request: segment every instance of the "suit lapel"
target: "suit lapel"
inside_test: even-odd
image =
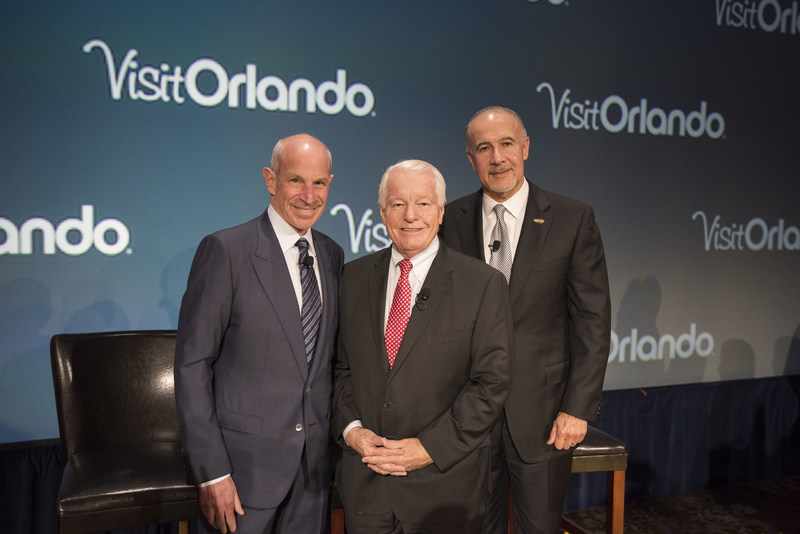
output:
[[[430,289],[430,295],[427,300],[427,305],[422,309],[416,306],[412,306],[412,312],[408,322],[393,366],[389,376],[389,382],[402,366],[410,352],[417,342],[436,313],[438,307],[449,290],[452,283],[452,267],[446,246],[440,240],[440,247],[423,284],[423,288]]]
[[[378,354],[385,371],[389,373],[388,358],[385,342],[385,336],[383,324],[385,313],[388,272],[391,255],[391,246],[376,254],[376,259],[373,270],[369,275],[367,283],[369,310],[369,319],[376,349],[375,354]]]
[[[552,225],[553,215],[550,211],[550,204],[543,192],[529,181],[529,196],[521,229],[519,241],[515,252],[510,279],[510,291],[513,306],[515,298],[522,294],[521,289],[531,272]]]
[[[334,338],[330,333],[334,327],[336,310],[335,276],[333,272],[332,255],[327,242],[319,237],[319,233],[312,229],[314,236],[314,244],[319,273],[322,296],[322,313],[317,340],[317,347],[311,367],[310,374],[315,375],[322,366],[330,363],[324,361],[323,355],[322,340]]]
[[[299,312],[293,286],[280,245],[267,215],[266,210],[258,222],[258,241],[255,254],[253,258],[253,266],[262,288],[274,309],[290,346],[299,370],[304,378],[308,378],[308,366],[306,358]]]
[[[464,205],[454,214],[460,219],[455,223],[458,230],[461,252],[468,255],[479,259],[485,262],[484,246],[483,237],[481,205],[483,192],[479,190],[468,198]]]

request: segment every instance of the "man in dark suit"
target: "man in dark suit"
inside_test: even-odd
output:
[[[379,209],[393,246],[345,265],[341,281],[339,349],[335,366],[334,435],[344,446],[339,481],[348,534],[383,533],[479,533],[488,490],[489,432],[501,410],[509,389],[512,325],[507,291],[501,275],[481,262],[451,250],[440,243],[437,234],[444,210],[445,182],[437,169],[425,162],[410,159],[391,166],[384,175],[379,190]]]
[[[324,533],[330,472],[329,454],[333,348],[337,322],[338,279],[343,260],[343,250],[328,237],[311,228],[323,212],[332,178],[330,152],[318,139],[302,133],[279,141],[273,151],[271,167],[262,170],[272,199],[265,213],[247,223],[206,236],[200,243],[192,265],[180,313],[175,361],[175,389],[189,484],[198,484],[202,514],[201,529],[240,532],[314,533]]]
[[[440,234],[446,245],[492,264],[507,276],[514,320],[515,348],[513,374],[514,384],[503,414],[492,432],[492,498],[483,533],[492,534],[507,533],[508,488],[510,479],[513,497],[515,533],[557,533],[571,469],[572,450],[585,436],[588,421],[596,420],[609,349],[610,329],[610,300],[604,250],[591,206],[539,188],[525,179],[524,162],[528,157],[530,141],[519,116],[511,109],[492,107],[477,112],[466,127],[466,153],[482,184],[482,190],[448,204]]]

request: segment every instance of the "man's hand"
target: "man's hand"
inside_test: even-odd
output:
[[[404,453],[400,450],[384,448],[384,444],[385,438],[376,435],[373,431],[359,427],[355,427],[348,432],[346,439],[347,443],[362,456],[362,461],[366,458],[381,459],[378,463],[372,464],[365,461],[370,469],[382,475],[395,474],[394,471],[403,471],[402,467],[395,466],[390,459],[394,457],[398,457]]]
[[[564,450],[574,447],[584,439],[587,431],[587,421],[562,412],[559,412],[553,424],[549,438],[547,442],[548,445],[555,445],[555,449]]]
[[[235,514],[244,515],[244,511],[241,505],[233,479],[229,476],[217,483],[199,488],[199,501],[201,509],[210,525],[224,534],[237,531]]]
[[[373,431],[360,427],[354,427],[347,433],[346,440],[347,444],[363,457],[368,455],[370,456],[378,454],[377,448],[381,447],[383,438],[376,435]]]
[[[390,440],[382,437],[382,449],[378,449],[380,454],[372,456],[365,456],[361,459],[374,471],[380,474],[389,474],[395,476],[405,476],[409,472],[422,468],[434,462],[418,438],[411,438],[399,440]]]

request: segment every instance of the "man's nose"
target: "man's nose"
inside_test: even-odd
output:
[[[504,156],[502,152],[499,147],[494,147],[491,151],[490,158],[490,162],[493,163],[499,163],[503,161],[504,160]]]
[[[417,219],[416,209],[413,204],[409,203],[405,207],[403,215],[404,215],[404,220],[409,221],[413,221]]]
[[[313,183],[304,183],[301,190],[300,195],[301,200],[308,204],[312,204],[315,199],[314,188]]]

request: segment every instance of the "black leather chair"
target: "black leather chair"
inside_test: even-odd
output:
[[[51,340],[51,358],[63,457],[66,462],[58,497],[57,509],[61,524],[61,534],[85,533],[181,521],[180,532],[188,532],[188,520],[199,516],[197,489],[186,484],[174,395],[173,367],[176,331],[132,331],[117,332],[55,335]]]

